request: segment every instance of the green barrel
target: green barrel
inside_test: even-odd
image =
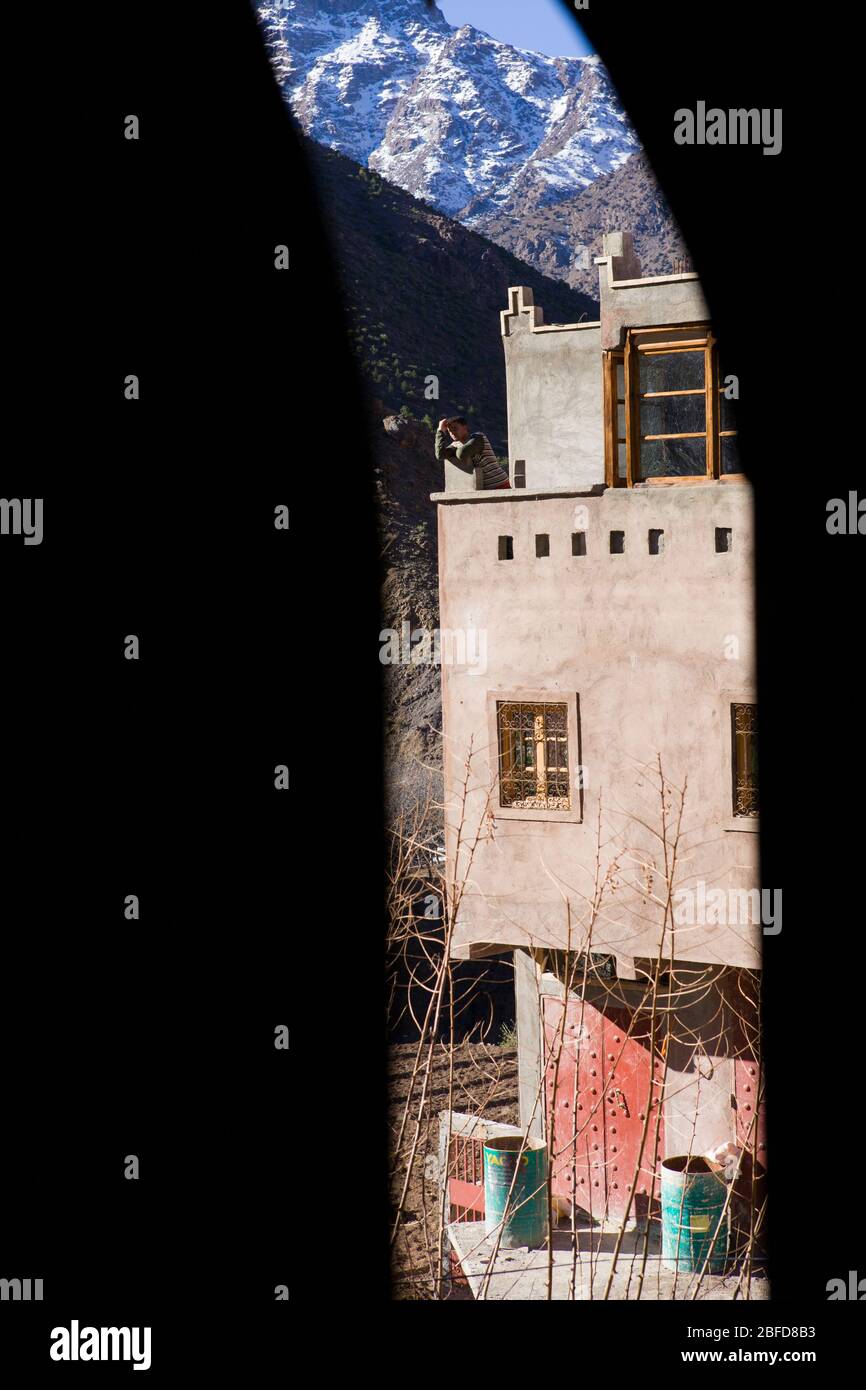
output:
[[[702,1271],[714,1237],[713,1253],[707,1265],[707,1272],[718,1273],[724,1271],[728,1247],[728,1212],[723,1213],[727,1195],[727,1187],[719,1170],[701,1157],[678,1156],[666,1159],[661,1163],[662,1263],[671,1269],[689,1272]]]
[[[503,1136],[484,1144],[485,1235],[496,1236],[501,1228],[500,1247],[506,1249],[526,1246],[533,1248],[544,1243],[548,1232],[548,1151],[545,1142],[535,1138],[523,1139],[519,1136]]]

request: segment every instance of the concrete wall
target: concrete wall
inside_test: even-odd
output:
[[[595,261],[599,269],[599,288],[602,350],[623,346],[626,328],[666,326],[708,321],[709,312],[698,277],[693,272],[642,278],[640,262],[635,252],[632,234],[626,232],[610,232],[603,236],[603,255]]]
[[[510,309],[501,315],[507,381],[509,452],[513,475],[515,460],[525,460],[527,489],[569,487],[587,489],[604,482],[602,358],[600,352],[600,329],[599,324],[546,327],[537,322],[542,314],[527,288],[510,289]]]
[[[450,459],[446,458],[442,460],[444,467],[444,491],[463,493],[469,491],[483,490],[483,468],[478,466],[470,470],[464,469]]]
[[[618,283],[610,277],[610,260],[602,258],[598,261],[600,276],[601,324],[600,347],[605,350],[624,345],[626,328],[668,326],[709,321],[709,312],[700,283],[694,273]]]
[[[662,864],[659,842],[637,820],[658,826],[659,806],[650,767],[660,752],[666,777],[679,786],[688,778],[677,887],[754,888],[759,885],[757,822],[732,816],[730,757],[730,703],[754,700],[751,489],[744,483],[706,482],[608,490],[597,496],[530,497],[506,492],[439,504],[441,627],[473,634],[484,661],[442,667],[449,853],[459,881],[467,874],[465,849],[479,833],[455,939],[455,954],[468,954],[475,943],[568,947],[566,904],[572,913],[572,949],[577,947],[595,874],[600,813],[602,875],[619,860],[618,887],[607,892],[603,914],[594,926],[593,949],[615,951],[623,961],[656,954],[660,912],[633,882],[635,857]],[[488,712],[497,695],[530,690],[569,700],[579,697],[580,750],[569,747],[573,789],[578,760],[586,769],[581,820],[552,819],[543,812],[501,810],[496,787],[497,755]],[[730,922],[679,927],[667,947],[676,958],[754,967],[760,963],[761,925]],[[459,787],[471,742],[473,788],[462,810]],[[498,560],[498,536],[513,536],[514,560]],[[731,528],[732,550],[716,552],[715,528]],[[648,554],[649,528],[664,531],[663,553]],[[454,866],[454,831],[462,815],[464,857]],[[625,554],[609,553],[610,531],[625,532]],[[571,535],[585,530],[587,555],[572,556]],[[549,534],[550,557],[536,558],[535,535]]]

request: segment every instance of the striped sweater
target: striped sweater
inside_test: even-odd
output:
[[[441,429],[437,429],[435,443],[435,455],[438,461],[446,458],[468,473],[472,473],[479,464],[483,470],[483,487],[486,490],[500,487],[509,481],[508,471],[498,460],[487,437],[482,433],[476,432],[469,436],[464,443],[454,440]]]

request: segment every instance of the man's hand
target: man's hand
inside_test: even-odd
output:
[[[443,417],[438,423],[438,429],[443,431],[447,430],[450,434],[450,430],[448,430],[448,421],[447,417]]]

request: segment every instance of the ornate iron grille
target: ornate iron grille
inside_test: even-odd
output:
[[[758,816],[757,713],[757,706],[750,704],[732,704],[732,716],[733,809],[736,816]]]
[[[497,702],[500,769],[500,805],[516,809],[570,810],[567,707],[565,703]]]

